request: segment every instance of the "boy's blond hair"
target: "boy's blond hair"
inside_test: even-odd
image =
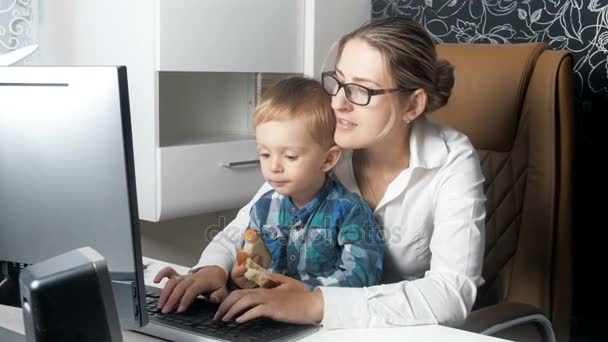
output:
[[[320,83],[312,79],[297,76],[281,80],[265,92],[253,115],[254,126],[271,121],[303,119],[308,131],[316,142],[322,146],[329,147],[334,145],[334,133],[336,125],[336,120],[331,105],[331,97],[324,89]]]

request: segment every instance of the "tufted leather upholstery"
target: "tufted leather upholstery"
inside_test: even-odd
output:
[[[486,283],[479,290],[475,309],[487,308],[472,314],[468,327],[473,326],[491,315],[492,310],[498,311],[511,310],[503,303],[523,303],[537,309],[551,321],[558,341],[568,341],[571,298],[571,183],[573,95],[571,75],[572,60],[568,52],[548,50],[548,46],[538,43],[507,45],[474,45],[443,44],[438,46],[439,57],[447,59],[455,65],[455,87],[448,105],[430,116],[431,119],[451,126],[467,134],[479,152],[485,178],[485,191],[488,199],[487,204],[486,246],[483,274]],[[520,340],[543,339],[543,333],[532,325],[501,332],[498,336]]]

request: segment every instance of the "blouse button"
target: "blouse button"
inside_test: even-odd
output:
[[[291,261],[295,261],[296,257],[295,255],[290,255],[290,259]]]

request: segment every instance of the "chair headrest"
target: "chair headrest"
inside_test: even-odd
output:
[[[498,151],[509,151],[514,139],[528,84],[538,56],[548,47],[540,42],[507,45],[469,44],[441,44],[437,46],[439,59],[448,59],[455,67],[455,85],[447,105],[428,116],[433,121],[440,122],[459,130],[467,135],[476,148]]]

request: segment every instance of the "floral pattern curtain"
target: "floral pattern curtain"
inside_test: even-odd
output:
[[[36,26],[34,20],[37,7],[37,0],[0,0],[0,54],[30,45],[36,41]]]

